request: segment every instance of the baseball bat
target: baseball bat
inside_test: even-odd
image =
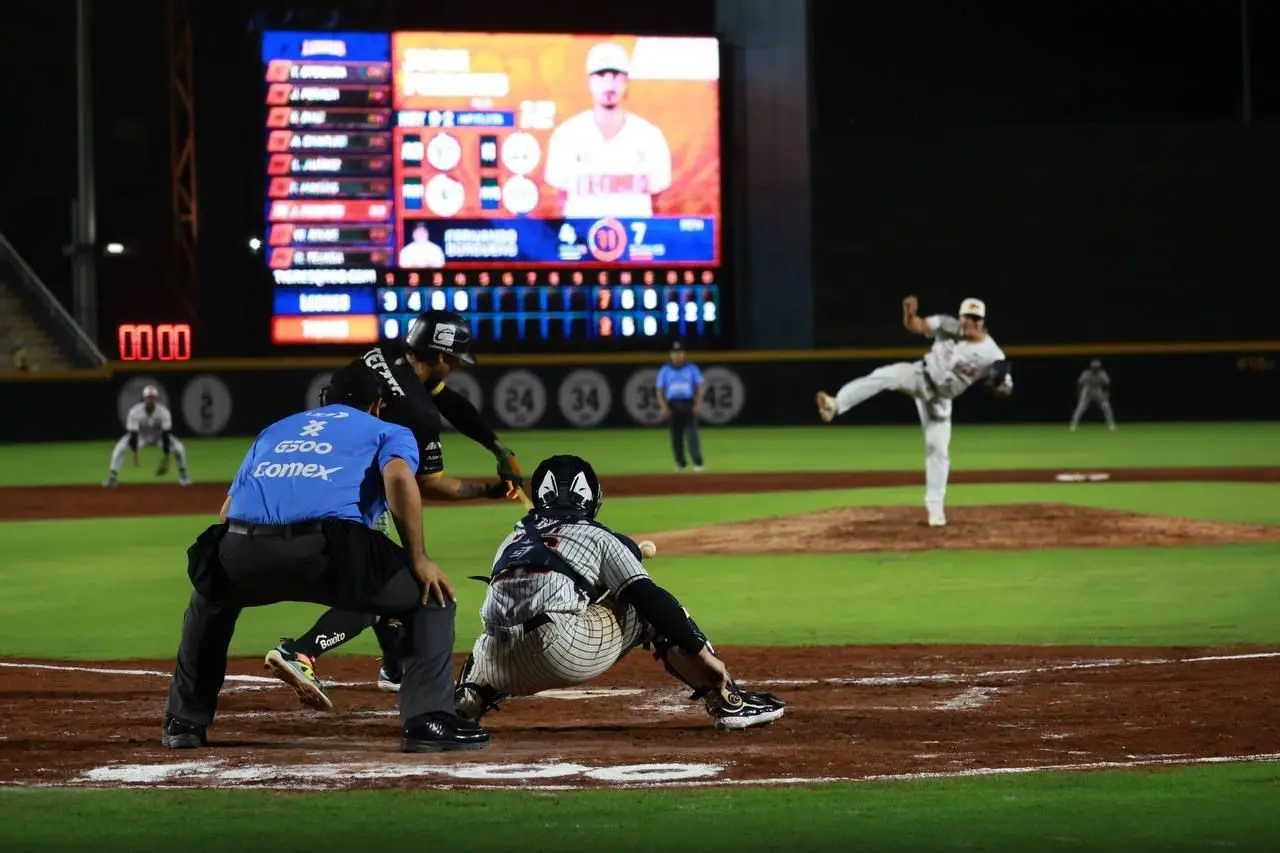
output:
[[[517,493],[526,511],[531,511],[534,507],[533,503],[527,495],[522,487],[517,487]]]

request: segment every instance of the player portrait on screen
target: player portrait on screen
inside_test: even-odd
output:
[[[411,222],[411,238],[400,251],[398,259],[400,268],[442,268],[446,262],[445,253],[439,245],[431,241],[429,229],[423,221]]]
[[[625,108],[631,62],[625,47],[604,41],[590,48],[586,64],[587,86],[593,101],[592,107],[561,122],[550,137],[543,177],[545,183],[559,191],[563,218],[647,218],[653,215],[653,199],[672,185],[671,150],[661,128]]]

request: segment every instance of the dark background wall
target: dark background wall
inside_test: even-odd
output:
[[[1267,321],[1280,307],[1271,282],[1275,271],[1280,103],[1280,2],[1251,0],[1250,123],[1243,123],[1240,3],[1235,0],[1061,0],[956,2],[947,0],[812,0],[814,330],[820,346],[906,344],[896,327],[899,299],[917,292],[930,310],[951,310],[963,295],[985,297],[1001,343],[1274,338]],[[716,25],[712,0],[658,0],[635,7],[336,0],[327,3],[197,0],[197,130],[201,204],[202,350],[260,352],[267,336],[265,272],[244,246],[260,228],[256,32],[263,25],[482,28],[710,32]],[[99,234],[129,244],[131,254],[100,265],[102,332],[122,321],[165,321],[176,314],[169,188],[168,71],[163,0],[95,0],[95,133],[98,147]],[[69,297],[69,273],[63,256],[75,179],[73,0],[37,3],[0,3],[0,69],[13,85],[2,95],[11,132],[0,134],[0,226],[60,296]]]

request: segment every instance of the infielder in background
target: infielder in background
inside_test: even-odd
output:
[[[1116,431],[1116,425],[1112,408],[1109,401],[1111,381],[1100,361],[1095,359],[1090,364],[1089,368],[1082,372],[1077,381],[1078,393],[1078,404],[1071,421],[1070,431],[1076,431],[1080,420],[1091,404],[1097,404],[1102,410],[1110,431]]]
[[[595,521],[604,497],[592,465],[577,456],[561,455],[542,460],[532,477],[534,507],[498,547],[481,612],[484,628],[460,674],[454,697],[459,719],[476,721],[505,698],[582,684],[602,675],[635,646],[651,647],[669,673],[694,689],[691,699],[702,700],[717,729],[745,729],[782,718],[785,704],[770,694],[741,691],[697,625],[671,594],[654,583],[642,565],[637,544]]]
[[[422,501],[437,501],[518,498],[516,489],[524,483],[514,452],[502,444],[466,397],[445,385],[445,379],[459,363],[472,364],[470,326],[466,319],[453,312],[427,311],[414,320],[404,340],[388,342],[370,350],[349,365],[373,374],[390,388],[390,396],[380,418],[408,428],[419,446],[420,456],[416,476]],[[295,640],[287,637],[264,657],[266,668],[295,691],[302,703],[321,711],[333,707],[314,668],[317,659],[324,653],[353,639],[366,629],[373,626],[382,654],[377,688],[389,692],[398,692],[401,679],[401,622],[386,615],[333,608],[325,612],[313,626]],[[468,483],[445,475],[440,435],[442,414],[463,434],[479,443],[496,456],[498,480],[491,483]]]
[[[686,361],[686,353],[682,344],[678,341],[672,344],[669,363],[659,370],[655,382],[658,403],[663,417],[669,420],[672,449],[678,472],[687,469],[685,446],[687,438],[689,455],[692,459],[694,471],[703,471],[703,460],[698,432],[697,417],[701,405],[702,375],[697,365]]]
[[[952,427],[952,401],[973,384],[984,379],[997,396],[1012,394],[1013,382],[1008,363],[1002,350],[988,334],[985,325],[985,305],[981,300],[970,298],[961,303],[959,319],[944,315],[918,317],[918,298],[909,295],[903,302],[903,325],[907,330],[933,339],[933,345],[921,361],[896,363],[882,367],[843,386],[834,398],[821,390],[816,397],[820,419],[828,422],[882,391],[899,391],[915,399],[925,438],[926,505],[929,525],[935,527],[946,526],[944,502],[950,464],[949,449]]]
[[[126,415],[126,434],[120,438],[113,450],[107,479],[102,486],[113,489],[117,484],[118,474],[126,451],[131,453],[134,467],[139,467],[138,447],[160,447],[163,455],[156,471],[156,476],[162,476],[168,473],[170,454],[177,459],[180,486],[191,485],[187,470],[187,459],[183,443],[172,435],[172,415],[167,406],[159,402],[158,388],[152,384],[143,388],[142,401],[132,406]]]
[[[670,187],[672,179],[671,150],[660,128],[623,108],[630,71],[630,59],[625,49],[614,43],[598,43],[589,52],[586,65],[587,80],[594,107],[564,121],[550,136],[543,180],[561,193],[562,217],[595,219],[601,217],[646,218],[653,216],[653,198]]]

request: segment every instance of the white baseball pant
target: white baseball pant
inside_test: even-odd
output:
[[[127,434],[120,438],[113,450],[109,469],[112,474],[118,474],[124,457],[129,450],[129,435]],[[180,471],[186,470],[186,462],[185,447],[181,441],[175,437],[171,436],[170,441],[170,452],[174,457]],[[162,439],[145,440],[140,437],[138,443],[139,450],[145,447],[162,447]]]
[[[837,413],[842,414],[868,399],[884,391],[894,391],[909,395],[915,400],[923,431],[925,443],[926,507],[943,509],[950,465],[949,450],[952,428],[952,400],[935,398],[926,381],[922,362],[900,362],[881,367],[869,374],[844,385],[836,395]]]
[[[467,681],[480,685],[487,685],[508,696],[526,696],[545,690],[579,685],[598,677],[610,669],[629,651],[641,642],[646,625],[633,608],[619,604],[596,604],[579,614],[556,613],[548,614],[553,621],[525,635],[519,628],[511,638],[498,637],[485,633],[476,640],[472,652],[473,666]]]

